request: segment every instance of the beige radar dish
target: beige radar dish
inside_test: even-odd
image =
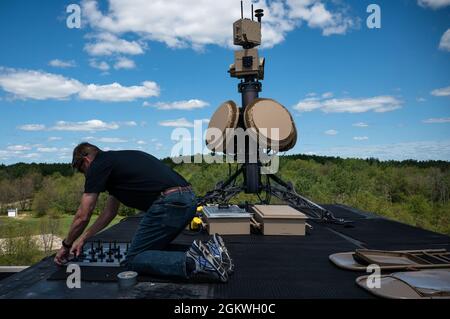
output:
[[[208,129],[206,133],[206,144],[209,149],[216,152],[233,152],[232,148],[227,150],[227,145],[230,145],[231,141],[233,137],[233,130],[226,130],[229,129],[234,129],[237,127],[239,116],[239,109],[233,101],[229,100],[221,104],[215,112],[212,117],[209,123]]]
[[[260,141],[266,139],[267,139],[267,146],[274,149],[278,144],[278,151],[286,151],[293,148],[295,146],[297,138],[297,133],[295,125],[291,115],[287,109],[279,103],[272,99],[260,98],[261,99],[256,99],[246,107],[244,114],[244,122],[247,129],[254,128],[259,135]],[[278,129],[278,134],[272,131],[272,129]]]

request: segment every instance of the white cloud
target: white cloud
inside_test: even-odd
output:
[[[47,129],[50,131],[96,131],[113,130],[117,129],[122,126],[134,127],[138,125],[135,121],[115,122],[106,123],[100,120],[92,119],[94,120],[90,120],[82,122],[72,122],[60,121],[56,122],[54,126]],[[42,124],[28,124],[24,125],[18,126],[18,129],[28,131],[36,131],[47,130],[46,126]],[[57,141],[62,140],[62,137],[51,136],[53,137],[48,137],[48,141]]]
[[[65,61],[57,59],[54,59],[49,62],[49,65],[55,67],[64,68],[75,67],[76,65],[75,61],[71,60],[69,61]]]
[[[109,137],[103,137],[99,138],[91,137],[85,137],[85,140],[93,140],[97,142],[106,143],[125,143],[129,141],[121,138]]]
[[[13,159],[21,161],[24,160],[31,159],[29,160],[35,159],[40,157],[40,154],[36,153],[28,153],[21,151],[4,150],[0,150],[0,159],[3,160],[8,160]]]
[[[328,130],[324,132],[324,134],[333,136],[338,134],[338,131],[337,131],[333,129],[329,130]]]
[[[23,158],[23,157],[26,153],[22,152],[24,151],[5,150],[0,150],[0,159],[5,160],[7,160],[11,158]]]
[[[19,126],[18,125],[18,129],[26,131],[40,131],[45,130],[46,126],[41,124],[27,124]]]
[[[426,99],[422,97],[420,97],[415,100],[420,103],[425,102],[426,102]]]
[[[418,0],[418,4],[423,7],[429,7],[433,9],[437,9],[445,7],[449,5],[450,5],[450,0]]]
[[[84,89],[79,93],[80,98],[87,100],[108,101],[112,102],[125,101],[132,101],[136,99],[142,98],[146,98],[159,95],[160,89],[158,85],[154,82],[150,81],[144,81],[141,86],[132,86],[126,87],[116,82],[111,84],[105,85],[100,85],[92,84],[86,85]]]
[[[94,59],[90,59],[89,64],[92,67],[100,70],[105,72],[109,70],[110,68],[109,64],[107,62],[103,61],[98,61]]]
[[[235,0],[225,0],[212,2],[208,0],[187,1],[183,0],[173,0],[169,2],[162,0],[143,1],[139,0],[109,0],[109,5],[102,11],[98,10],[97,1],[87,0],[82,2],[84,16],[90,26],[104,38],[113,34],[136,34],[144,41],[149,40],[163,42],[170,47],[191,47],[195,49],[201,49],[204,45],[214,44],[228,47],[232,46],[232,23],[240,17],[240,9],[239,2]],[[345,7],[337,6],[336,2],[324,4],[322,0],[258,0],[253,1],[255,8],[261,8],[265,10],[262,29],[264,47],[270,47],[283,41],[287,33],[304,21],[309,27],[321,29],[323,35],[344,34],[358,22],[354,19],[349,17]],[[97,43],[87,45],[86,50],[92,54],[112,54],[121,45],[111,45],[121,39],[99,39]],[[139,42],[129,42],[125,46],[133,53],[139,51],[138,47],[143,45]],[[250,17],[250,5],[246,2],[245,17]]]
[[[178,118],[180,119],[170,120],[161,121],[158,123],[160,126],[171,127],[194,127],[194,126],[193,122],[188,121],[186,118]]]
[[[352,138],[357,141],[362,141],[370,139],[366,136],[357,136]]]
[[[29,146],[23,145],[11,145],[7,147],[7,150],[12,151],[20,151],[18,152],[23,151],[29,150],[33,149]]]
[[[333,93],[331,92],[327,92],[322,94],[322,98],[329,98],[333,97]]]
[[[56,125],[51,128],[51,130],[62,131],[89,131],[93,132],[96,131],[115,130],[119,128],[118,124],[113,122],[109,123],[104,122],[100,120],[94,120],[96,119],[82,122],[72,122],[60,121],[56,122]]]
[[[448,118],[432,118],[424,120],[423,119],[423,123],[430,124],[435,124],[446,123],[450,123],[450,117],[446,117]]]
[[[60,137],[50,137],[49,136],[48,141],[55,141],[62,140],[62,138]]]
[[[150,81],[143,81],[141,85],[129,86],[123,86],[116,82],[110,84],[102,85],[92,84],[86,85],[76,80],[67,78],[60,75],[29,70],[24,71],[11,69],[0,68],[0,87],[7,92],[14,94],[17,97],[25,99],[36,99],[40,100],[49,99],[65,99],[75,94],[81,99],[88,100],[93,100],[114,102],[133,101],[137,99],[151,97],[159,95],[160,89],[157,83]]]
[[[320,110],[326,113],[359,113],[371,111],[381,113],[395,110],[401,108],[403,102],[392,96],[375,96],[377,97],[365,98],[353,98],[331,99],[307,98],[296,104],[293,108],[301,112],[307,112],[315,110]]]
[[[443,35],[441,38],[439,46],[439,49],[443,50],[448,51],[450,52],[450,29],[447,29],[447,30]]]
[[[26,154],[21,155],[17,156],[20,158],[29,159],[35,159],[40,157],[41,155],[37,153],[28,153]]]
[[[116,62],[114,65],[114,68],[117,69],[132,69],[136,67],[135,62],[132,60],[124,57],[120,57]]]
[[[447,87],[433,90],[431,93],[434,96],[440,97],[445,96],[450,96],[450,86]]]
[[[321,28],[323,35],[327,36],[335,34],[345,34],[347,30],[355,26],[356,21],[353,19],[347,16],[342,12],[337,12],[333,13],[327,9],[321,1],[313,0],[287,0],[287,4],[290,9],[289,17],[295,19],[300,19],[306,22],[310,28]]]
[[[160,110],[190,110],[202,108],[209,106],[209,103],[198,99],[189,99],[191,100],[186,100],[171,102],[170,103],[160,102],[154,104],[155,107]],[[143,106],[147,106],[151,105],[149,103],[145,104],[147,102],[144,102]]]
[[[128,142],[128,140],[120,138],[114,138],[102,137],[104,138],[99,138],[98,141],[104,143],[124,143]]]
[[[375,145],[364,145],[345,147],[334,147],[322,150],[310,150],[318,155],[337,156],[348,158],[377,158],[381,160],[405,160],[409,159],[422,160],[450,160],[450,140],[443,141],[419,141],[387,144]]]
[[[301,112],[307,112],[315,110],[320,108],[321,107],[321,103],[319,98],[313,97],[308,97],[298,102],[293,108]]]
[[[59,151],[59,149],[55,147],[41,147],[37,148],[37,151],[43,153],[55,153]]]
[[[88,36],[88,38],[94,38],[94,42],[86,44],[84,49],[92,56],[109,56],[116,53],[123,54],[136,55],[143,54],[144,52],[143,46],[139,43],[135,41],[129,41],[122,39],[120,39],[115,35],[111,33],[103,32],[97,34],[93,36]]]
[[[185,118],[180,118],[178,119],[172,120],[168,120],[162,121],[158,123],[160,126],[171,127],[194,127],[194,122],[189,121]],[[209,123],[209,120],[207,119],[201,119],[202,123]]]
[[[144,142],[146,141],[140,140],[136,142],[138,145],[145,145],[148,143]]]
[[[358,127],[362,127],[360,128],[364,127],[366,127],[370,126],[366,123],[362,122],[357,122],[359,123],[355,123],[351,126]]]
[[[5,91],[12,94],[16,97],[25,99],[28,98],[40,100],[49,99],[64,99],[79,92],[83,86],[79,81],[73,79],[69,79],[59,75],[30,70],[20,70],[0,68],[0,87]]]

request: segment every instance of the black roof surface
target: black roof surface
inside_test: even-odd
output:
[[[311,222],[313,229],[305,236],[265,236],[254,234],[247,236],[223,236],[236,265],[236,270],[227,284],[185,282],[178,280],[160,278],[140,277],[138,284],[131,289],[121,290],[114,280],[116,273],[122,270],[115,268],[85,267],[82,271],[83,282],[80,289],[67,289],[65,280],[49,280],[50,277],[56,278],[65,272],[63,268],[59,270],[50,257],[0,282],[0,299],[23,298],[86,298],[90,299],[103,298],[175,298],[179,299],[214,298],[262,298],[266,299],[291,298],[374,298],[355,284],[355,279],[364,274],[339,269],[330,262],[328,258],[332,253],[352,251],[358,248],[381,249],[428,249],[445,248],[450,251],[450,237],[389,220],[342,205],[322,205],[339,217],[343,217],[353,221],[352,227]],[[133,216],[126,219],[96,236],[91,240],[114,241],[130,241],[142,216]],[[172,249],[183,249],[191,244],[194,238],[207,238],[207,234],[182,233],[173,243]],[[98,281],[88,281],[94,278]]]

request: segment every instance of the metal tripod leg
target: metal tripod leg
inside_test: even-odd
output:
[[[277,176],[269,173],[266,185],[262,185],[260,190],[276,197],[308,215],[323,222],[339,224],[349,223],[343,219],[336,218],[333,213],[308,199],[298,194],[291,183],[287,183]],[[216,185],[215,189],[209,192],[203,197],[199,199],[198,204],[203,205],[209,203],[213,204],[228,203],[230,199],[245,190],[245,185],[240,185],[236,186],[235,183],[239,175],[244,173],[244,164],[224,182],[220,182]],[[276,184],[271,184],[269,180],[273,180]]]
[[[277,176],[272,174],[267,176],[272,180],[278,185],[273,185],[269,183],[266,185],[266,192],[267,192],[283,201],[287,202],[289,204],[293,207],[315,218],[319,219],[324,222],[330,222],[332,223],[343,224],[347,222],[342,219],[338,219],[328,210],[300,195],[295,191],[294,187],[291,183],[287,183]]]
[[[222,182],[217,183],[215,188],[211,191],[207,192],[204,197],[200,198],[198,202],[201,206],[207,203],[227,203],[230,199],[238,194],[244,190],[244,186],[241,185],[236,187],[235,182],[240,174],[242,174],[244,169],[244,165],[243,165],[226,180]]]

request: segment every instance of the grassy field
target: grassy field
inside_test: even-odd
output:
[[[22,214],[17,218],[11,218],[4,216],[0,216],[0,238],[4,238],[14,236],[20,236],[20,234],[24,232],[28,235],[37,235],[41,234],[41,229],[40,224],[41,218],[33,217],[33,213],[31,212],[26,214]],[[74,217],[73,215],[63,215],[59,218],[60,226],[56,234],[60,237],[65,237],[67,234],[71,224]],[[117,215],[108,227],[118,223],[123,217]],[[98,217],[98,215],[93,215],[89,225],[92,225]],[[10,231],[15,229],[18,231]]]
[[[3,216],[0,217],[0,238],[6,238],[0,248],[0,266],[14,265],[18,266],[34,264],[43,258],[54,253],[51,251],[45,252],[41,250],[35,240],[32,236],[43,234],[43,218],[34,217],[31,211],[29,214],[22,214],[17,218],[11,218]],[[74,215],[62,215],[59,219],[59,223],[58,228],[55,234],[60,238],[64,238],[67,234],[73,219]],[[124,217],[118,216],[111,223],[108,227],[118,223]],[[99,216],[93,215],[90,222],[90,226]]]

